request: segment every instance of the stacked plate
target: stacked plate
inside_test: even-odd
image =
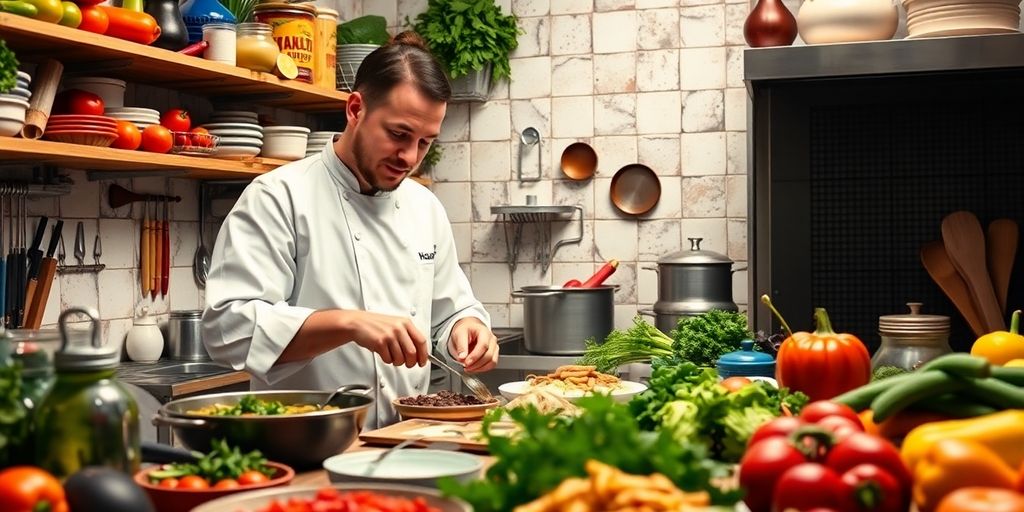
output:
[[[369,44],[345,44],[337,46],[336,55],[336,86],[337,90],[351,91],[354,83],[357,71],[364,58],[380,46]]]
[[[152,125],[158,125],[160,122],[160,113],[156,110],[147,108],[135,107],[108,107],[104,110],[106,115],[115,119],[133,122],[141,131]]]
[[[327,131],[316,131],[318,132],[313,132],[308,136],[305,154],[306,157],[319,153],[329,141],[333,140],[334,136],[339,134],[339,132]]]
[[[902,0],[907,12],[908,38],[915,38],[990,34],[1019,32],[1020,12],[1019,0]]]
[[[15,87],[6,93],[0,95],[0,136],[13,136],[19,133],[24,125],[26,112],[29,106],[29,101],[31,94],[29,87],[31,80],[31,76],[24,72],[18,70]]]
[[[256,112],[248,111],[241,111],[221,110],[213,113],[210,117],[208,123],[241,123],[259,125],[258,115]]]
[[[238,157],[255,156],[260,153],[263,143],[263,128],[253,120],[249,122],[211,122],[203,125],[211,134],[219,137],[219,142],[211,155],[217,157]],[[215,114],[215,119],[232,119],[232,116],[222,116],[218,118]]]
[[[117,137],[116,119],[107,116],[85,115],[50,115],[42,138],[49,140],[68,143],[105,147],[109,147]]]

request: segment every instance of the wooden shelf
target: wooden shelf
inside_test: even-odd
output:
[[[0,35],[21,61],[34,61],[50,58],[58,59],[66,66],[66,72],[86,72],[91,75],[119,78],[197,94],[208,97],[229,96],[234,100],[306,112],[329,111],[342,111],[349,95],[343,92],[320,88],[301,82],[279,79],[274,75],[241,68],[72,28],[0,12]]]
[[[29,165],[50,165],[80,169],[110,171],[186,171],[179,177],[198,179],[251,179],[288,162],[280,160],[257,158],[236,161],[214,158],[151,153],[63,143],[41,140],[32,140],[9,137],[0,137],[0,158],[5,166],[22,163]]]

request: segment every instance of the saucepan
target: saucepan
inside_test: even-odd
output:
[[[327,403],[338,409],[321,410],[303,414],[279,415],[216,416],[195,414],[190,412],[213,404],[235,405],[244,397],[251,395],[260,400],[281,402],[286,405],[317,405],[331,396],[329,391],[292,390],[284,391],[251,391],[213,394],[174,400],[163,405],[153,419],[153,424],[165,424],[171,426],[174,434],[187,448],[205,453],[209,451],[213,440],[223,438],[231,445],[246,451],[258,449],[270,460],[283,463],[299,469],[319,467],[325,459],[344,451],[357,439],[368,411],[375,399],[362,394],[370,389],[360,385],[350,385],[340,391]]]
[[[625,166],[618,170],[612,179],[610,192],[613,205],[624,213],[631,215],[641,215],[653,209],[660,199],[661,187],[659,178],[651,168],[643,164],[636,163]]]

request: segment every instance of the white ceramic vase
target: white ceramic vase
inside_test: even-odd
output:
[[[155,318],[148,314],[147,308],[143,308],[143,315],[135,319],[133,326],[128,332],[126,340],[126,351],[128,356],[132,361],[141,362],[154,362],[159,360],[164,348],[164,339]]]
[[[887,40],[893,37],[898,27],[899,15],[895,0],[804,0],[797,15],[798,28],[801,38],[808,44],[815,44]]]

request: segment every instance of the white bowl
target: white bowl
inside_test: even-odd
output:
[[[211,131],[223,129],[237,129],[254,130],[264,134],[264,128],[258,124],[250,123],[206,123],[201,126]]]
[[[262,155],[268,158],[272,158],[286,160],[297,160],[304,157],[307,143],[307,136],[305,133],[283,132],[265,132],[263,143]]]
[[[260,154],[260,148],[251,146],[218,146],[211,155],[218,157],[230,157],[255,156]]]
[[[12,96],[19,97],[25,99],[30,99],[32,94],[30,90],[26,88],[20,87],[16,87],[1,96]]]
[[[14,136],[20,133],[25,123],[24,116],[21,119],[0,117],[0,136],[8,136],[6,137]]]
[[[105,113],[130,113],[134,114],[160,116],[160,112],[157,110],[149,108],[137,107],[126,107],[122,106],[116,107],[112,107],[108,105],[105,109]]]
[[[30,74],[26,72],[22,71],[18,70],[20,71],[16,71],[16,77],[25,81],[30,82],[32,78]]]
[[[245,137],[256,138],[262,140],[264,134],[260,131],[247,129],[213,129],[211,130],[207,129],[213,134],[224,137]]]
[[[103,99],[105,106],[116,108],[123,107],[126,82],[118,79],[98,77],[72,77],[64,80],[64,89],[80,89],[95,93]]]
[[[237,146],[245,146],[260,147],[264,144],[261,139],[246,137],[226,137],[210,132],[214,135],[220,137],[220,145]]]
[[[310,132],[308,128],[300,126],[267,126],[263,127],[264,135],[275,134],[301,134],[307,139]]]
[[[627,402],[634,396],[646,390],[648,387],[640,382],[624,381],[620,381],[621,386],[610,394],[616,402]],[[502,384],[499,388],[499,392],[507,399],[512,400],[530,391],[531,387],[528,381],[518,381]],[[547,391],[558,394],[570,402],[575,402],[580,398],[586,394],[582,392],[564,393],[555,391],[549,387],[543,387]]]
[[[24,124],[26,112],[29,106],[29,102],[20,97],[3,96],[5,97],[0,97],[0,117],[7,119],[12,119],[19,120]]]
[[[438,479],[445,477],[453,477],[458,481],[464,483],[474,479],[480,475],[483,465],[481,458],[473,455],[459,452],[427,449],[406,449],[392,453],[375,467],[371,467],[371,463],[381,455],[378,451],[360,451],[341,454],[327,459],[322,463],[332,483],[345,483],[349,482],[362,483],[374,482],[387,483],[398,483],[423,487],[436,488]]]

